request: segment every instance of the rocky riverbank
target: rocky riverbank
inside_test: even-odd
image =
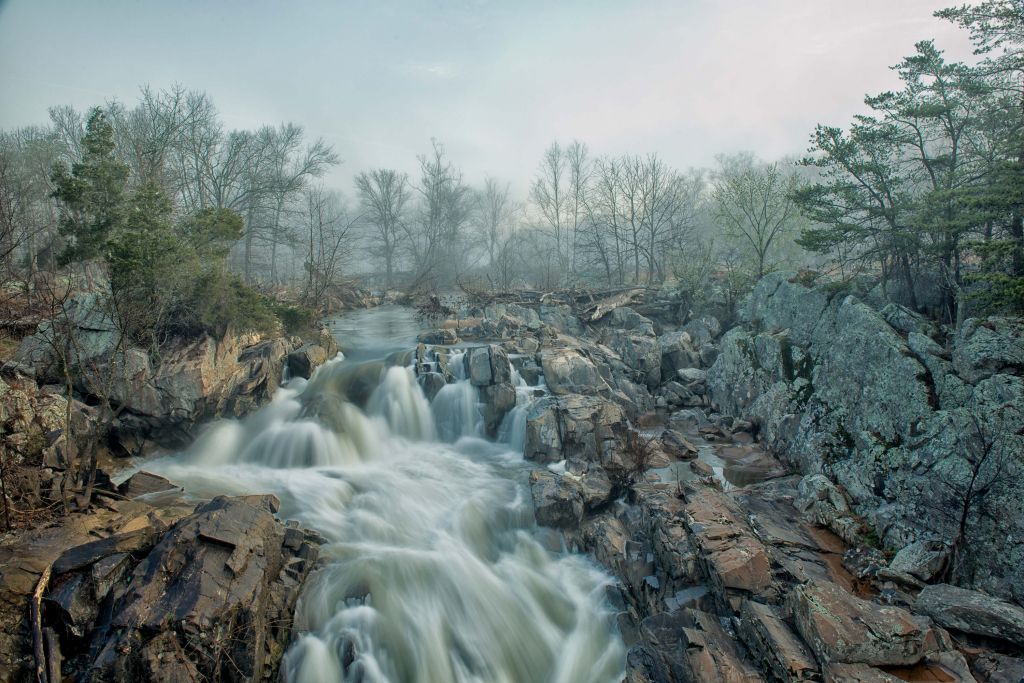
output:
[[[221,340],[205,338],[172,347],[157,363],[139,349],[125,351],[123,372],[108,373],[107,389],[117,415],[112,425],[99,425],[89,378],[77,381],[70,403],[57,364],[38,334],[23,340],[18,359],[0,367],[0,422],[4,431],[7,493],[17,502],[16,514],[28,514],[23,530],[8,532],[0,545],[0,681],[61,680],[71,672],[76,680],[272,680],[291,634],[291,620],[302,583],[315,565],[320,537],[276,519],[278,503],[272,496],[220,498],[197,505],[165,480],[142,472],[116,487],[102,470],[97,473],[91,498],[74,495],[75,456],[83,442],[98,444],[101,467],[119,468],[117,459],[189,443],[199,425],[215,417],[242,417],[270,400],[285,374],[305,377],[339,350],[326,331],[314,340],[229,335]],[[81,335],[92,335],[92,369],[104,373],[103,341],[111,331],[85,327]],[[63,514],[48,515],[45,510],[63,507]]]
[[[622,306],[586,326],[567,307],[500,305],[485,308],[461,336],[500,341],[478,357],[506,354],[539,395],[526,420],[525,456],[538,465],[529,478],[539,523],[559,530],[563,543],[593,554],[618,580],[611,593],[628,646],[628,681],[973,681],[1019,681],[1024,674],[1024,610],[1020,606],[1019,509],[1024,353],[1020,322],[1001,319],[969,320],[957,334],[945,333],[903,307],[879,302],[871,305],[839,290],[806,286],[791,275],[776,274],[762,281],[742,310],[740,324],[722,335],[716,319],[698,317],[682,326],[662,325]],[[966,534],[948,520],[965,520]]]

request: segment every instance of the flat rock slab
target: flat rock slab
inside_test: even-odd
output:
[[[879,665],[915,665],[930,655],[945,649],[940,642],[941,637],[927,617],[916,616],[901,608],[880,605],[858,598],[832,583],[816,583],[797,586],[788,597],[798,631],[822,663],[839,663]]]
[[[756,537],[738,506],[725,493],[709,488],[700,488],[690,492],[687,497],[686,512],[689,529],[699,551],[702,564],[706,570],[709,582],[724,601],[729,601],[728,591],[741,591],[748,594],[763,596],[768,595],[773,587],[772,575],[768,553],[762,542]]]
[[[750,651],[766,670],[772,673],[778,681],[820,681],[818,666],[810,650],[788,626],[775,607],[747,600],[742,606],[739,634]]]
[[[929,616],[945,628],[1008,641],[1024,648],[1024,609],[986,594],[946,584],[938,584],[925,587],[918,596],[915,606],[916,610]]]

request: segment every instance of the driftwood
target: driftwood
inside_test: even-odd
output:
[[[595,322],[599,320],[616,308],[631,304],[638,298],[645,293],[646,288],[636,288],[614,295],[603,298],[588,306],[582,310],[579,316],[589,322]]]
[[[33,649],[36,666],[36,678],[39,683],[49,683],[48,672],[50,668],[45,652],[46,648],[42,626],[42,598],[48,587],[52,569],[52,564],[48,564],[42,573],[34,591],[30,605],[30,618],[33,637]]]

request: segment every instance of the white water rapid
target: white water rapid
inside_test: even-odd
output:
[[[284,657],[283,673],[289,683],[317,683],[330,681],[443,683],[498,682],[604,683],[621,679],[625,652],[604,599],[608,577],[583,556],[549,552],[538,540],[521,452],[526,413],[535,390],[514,374],[519,402],[501,426],[499,443],[482,439],[478,391],[456,370],[457,381],[443,387],[429,403],[409,366],[381,364],[384,356],[397,350],[392,340],[416,335],[414,318],[402,309],[380,309],[338,321],[337,330],[350,326],[340,341],[351,343],[348,360],[337,359],[322,367],[309,382],[295,378],[277,392],[272,403],[246,420],[214,422],[187,453],[144,463],[144,468],[171,478],[197,497],[272,491],[281,498],[280,516],[316,529],[328,540],[321,551],[322,564],[305,587],[296,615],[296,639]],[[372,390],[361,389],[369,377],[377,378]],[[362,392],[363,409],[349,399]],[[381,340],[371,338],[379,327]]]

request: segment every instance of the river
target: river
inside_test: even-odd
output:
[[[317,530],[327,540],[321,551],[322,565],[306,585],[296,615],[297,636],[284,658],[283,669],[289,683],[338,681],[491,682],[608,682],[621,680],[626,654],[605,597],[610,578],[584,555],[551,551],[551,534],[535,527],[527,476],[530,468],[521,455],[524,419],[532,391],[519,391],[519,405],[503,423],[498,443],[481,438],[477,391],[460,372],[459,351],[454,350],[451,364],[459,380],[442,388],[430,403],[415,380],[409,353],[420,327],[412,311],[397,307],[383,307],[337,317],[330,325],[346,355],[321,367],[310,380],[293,379],[277,392],[272,403],[243,421],[223,420],[210,425],[189,451],[146,463],[144,468],[172,479],[193,496],[271,492],[281,499],[280,516]]]

